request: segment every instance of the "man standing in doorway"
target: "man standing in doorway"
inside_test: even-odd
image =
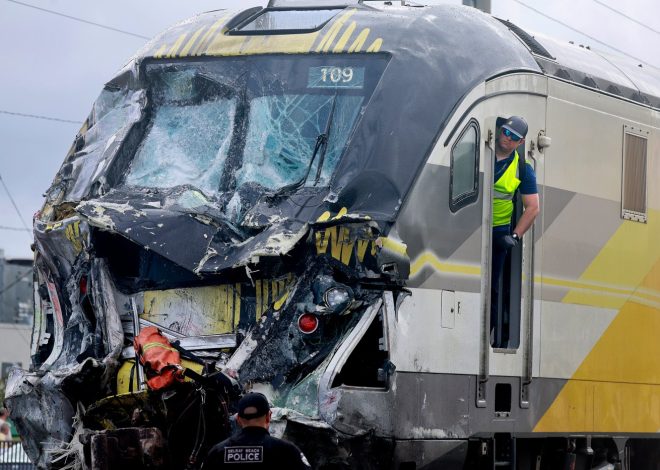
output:
[[[497,322],[500,293],[499,289],[500,279],[508,252],[520,243],[523,235],[532,225],[539,212],[539,199],[534,170],[530,164],[524,161],[524,157],[518,154],[517,150],[524,142],[528,129],[528,125],[524,118],[517,116],[512,116],[499,127],[497,133],[495,147],[496,160],[494,166],[493,205],[493,232],[492,241],[493,245],[491,291],[491,331]],[[513,202],[516,191],[520,191],[524,212],[513,228],[512,226]]]

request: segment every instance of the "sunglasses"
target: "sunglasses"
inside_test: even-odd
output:
[[[521,137],[515,134],[508,129],[503,129],[503,134],[507,137],[511,139],[512,141],[516,142],[522,139],[521,138]]]

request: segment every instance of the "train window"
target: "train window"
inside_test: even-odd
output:
[[[342,10],[340,9],[315,9],[293,10],[286,10],[265,10],[258,16],[251,21],[238,27],[237,30],[243,33],[261,33],[277,31],[281,32],[290,31],[300,32],[317,30],[321,27]]]
[[[640,222],[646,222],[647,214],[646,198],[647,178],[647,138],[642,135],[645,132],[628,126],[624,126],[623,163],[622,202],[622,218]]]
[[[162,188],[185,184],[194,185],[206,194],[213,194],[219,186],[222,174],[222,166],[226,159],[233,133],[233,123],[236,112],[237,100],[229,88],[218,83],[193,69],[185,70],[170,68],[152,78],[154,85],[152,94],[155,104],[150,126],[137,152],[126,178],[127,185]],[[169,163],[156,165],[154,162]]]
[[[454,212],[471,203],[477,200],[478,192],[479,148],[478,144],[479,140],[479,128],[478,124],[475,120],[471,120],[464,129],[452,148],[451,155],[450,180],[450,210]]]
[[[247,195],[266,191],[283,195],[304,188],[329,185],[365,107],[385,68],[387,57],[383,55],[364,56],[335,54],[332,58],[325,56],[288,57],[284,56],[261,56],[226,58],[215,61],[156,62],[145,64],[145,76],[149,87],[150,105],[141,142],[133,144],[135,154],[123,175],[123,183],[128,186],[162,189],[191,187],[202,192],[206,199],[221,198],[233,192],[229,212],[238,219],[250,206],[240,200]]]

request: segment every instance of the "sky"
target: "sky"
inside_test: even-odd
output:
[[[43,194],[50,185],[82,123],[103,86],[147,40],[174,23],[201,12],[224,8],[234,9],[265,5],[267,1],[253,0],[0,0],[0,72],[0,247],[6,258],[31,258],[32,218],[44,202]],[[620,55],[625,53],[639,61],[660,68],[660,3],[656,0],[630,0],[624,3],[608,0],[491,0],[492,14],[509,20],[526,30]],[[462,0],[417,0],[418,3],[433,4],[443,3],[460,4]],[[88,21],[82,23],[67,16]]]

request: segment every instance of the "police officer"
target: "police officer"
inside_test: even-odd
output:
[[[523,235],[532,225],[539,212],[539,199],[534,170],[517,152],[517,148],[523,144],[528,130],[528,125],[524,118],[517,116],[512,116],[502,124],[498,130],[496,138],[493,197],[493,241],[491,305],[491,330],[497,320],[497,308],[499,304],[499,281],[504,265],[508,251],[519,244]],[[522,215],[514,227],[511,226],[513,211],[513,198],[516,191],[520,192],[524,210]]]
[[[214,446],[209,452],[202,468],[208,470],[245,465],[248,469],[267,468],[271,469],[282,468],[297,470],[307,470],[311,468],[304,454],[293,444],[277,438],[271,437],[268,431],[271,418],[271,412],[267,398],[262,393],[248,393],[241,398],[238,404],[238,415],[237,420],[241,430],[237,434]]]

